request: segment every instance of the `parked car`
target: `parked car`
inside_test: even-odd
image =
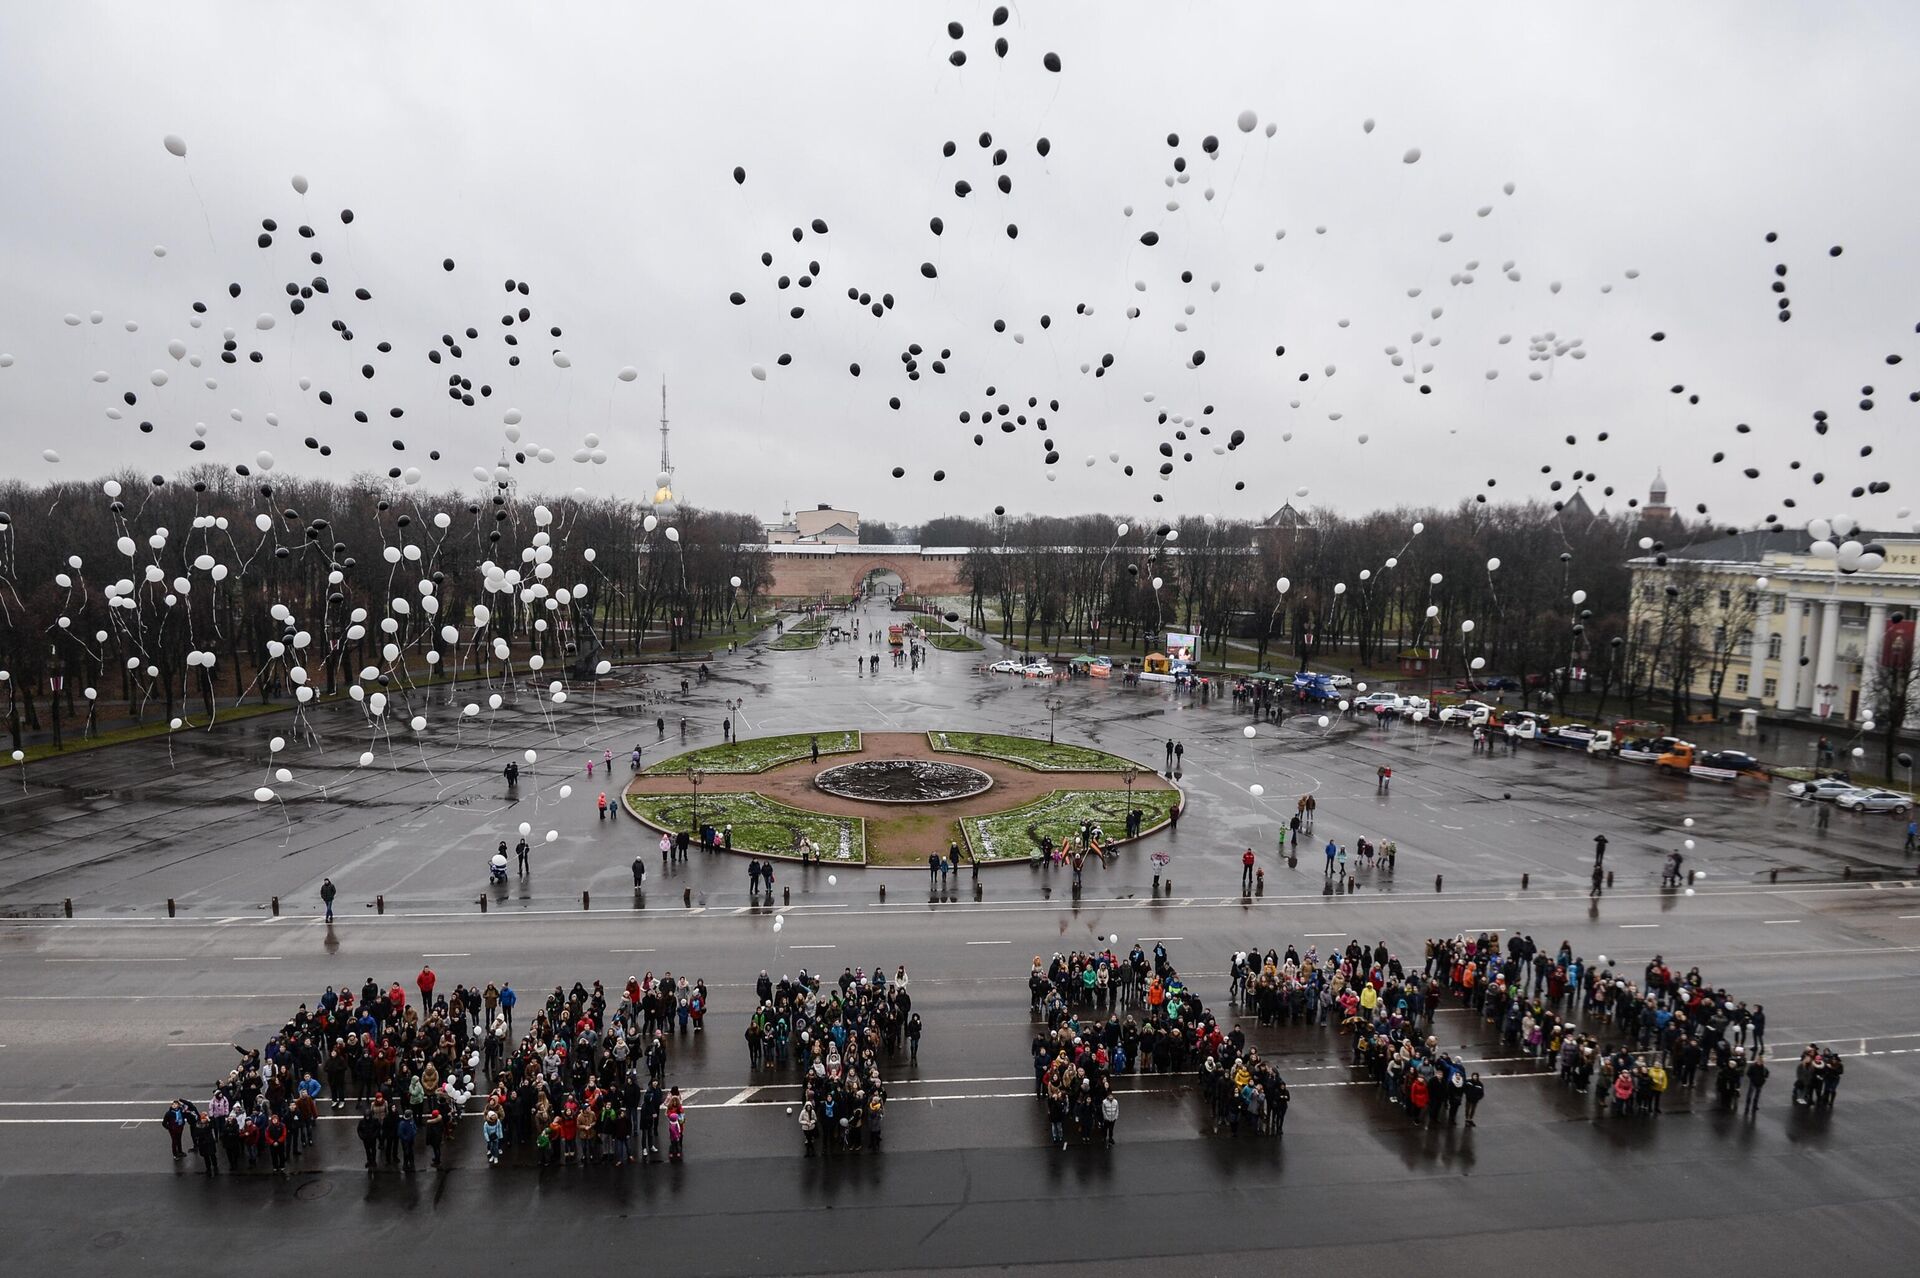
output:
[[[1023,663],[1012,659],[1002,659],[992,663],[988,668],[991,672],[1002,673],[1017,673],[1024,669]]]
[[[1501,722],[1504,729],[1509,731],[1522,740],[1533,741],[1540,739],[1550,731],[1550,722],[1546,715],[1524,711],[1512,711],[1501,715]]]
[[[1022,674],[1029,677],[1051,677],[1054,672],[1053,667],[1047,661],[1036,661],[1023,667]]]
[[[1350,676],[1339,674],[1331,674],[1326,676],[1327,682],[1335,688],[1347,688],[1353,686],[1353,681]]]
[[[1852,781],[1834,777],[1824,777],[1807,781],[1790,783],[1787,787],[1788,794],[1800,799],[1835,801],[1839,795],[1858,789]]]
[[[1361,697],[1353,703],[1356,708],[1377,713],[1383,710],[1400,708],[1402,698],[1397,694],[1389,692],[1371,692]]]
[[[1470,726],[1483,726],[1489,722],[1494,708],[1485,703],[1472,700],[1465,700],[1445,707],[1439,713],[1439,722],[1445,725],[1458,723]]]
[[[1889,790],[1862,788],[1854,788],[1834,796],[1834,802],[1838,807],[1861,812],[1888,812],[1902,816],[1908,811],[1911,801],[1907,795]]]

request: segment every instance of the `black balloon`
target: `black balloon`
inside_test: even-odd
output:
[[[1045,157],[1050,154],[1051,144],[1048,138],[1043,136],[1036,141],[1036,150],[1040,156]]]
[[[937,236],[942,234],[944,229],[944,222],[940,217],[935,216],[930,219],[929,225],[931,232]]]
[[[966,53],[962,50],[954,50],[949,56],[949,60],[952,65],[958,67],[963,66],[966,61]]]
[[[736,166],[733,170],[733,177],[737,184],[744,184],[746,177],[746,170],[741,166]]]
[[[1043,58],[1043,65],[1047,71],[1057,73],[1062,70],[1062,63],[1058,54],[1054,52],[1047,52]]]
[[[896,479],[904,477],[905,471],[903,467],[895,466],[892,470],[891,474]]]
[[[811,228],[815,234],[819,234],[823,235],[828,233],[828,226],[824,219],[815,217],[811,223]]]
[[[746,302],[745,296],[741,292],[735,291],[730,294],[729,299],[732,304],[737,306],[742,305]]]
[[[930,279],[937,278],[938,273],[936,267],[930,262],[923,262],[919,270],[923,276]]]
[[[1140,243],[1149,247],[1156,245],[1159,241],[1159,236],[1157,232],[1149,230],[1140,236]]]

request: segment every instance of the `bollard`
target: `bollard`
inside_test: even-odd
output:
[[[71,898],[66,898],[64,902],[64,914],[66,918],[73,918],[73,907]]]
[[[375,903],[376,909],[376,913],[380,915],[384,915],[384,894],[377,894]]]
[[[1688,871],[1688,882],[1690,886],[1695,881],[1698,871],[1696,870]]]
[[[1435,892],[1442,892],[1443,882],[1443,875],[1436,875],[1435,884]]]
[[[1843,879],[1850,879],[1852,866],[1848,865],[1849,866],[1843,866],[1843,871],[1842,873]]]
[[[783,886],[783,904],[791,905],[791,890],[790,885]]]
[[[976,901],[981,901],[983,898],[983,885],[976,879],[973,885],[973,896]]]
[[[883,903],[886,898],[886,887],[885,883],[881,883],[879,887],[879,898]]]
[[[1611,890],[1614,885],[1614,871],[1608,870],[1605,877],[1606,887]]]
[[[488,912],[488,898],[483,894],[478,900],[480,910],[483,914]]]
[[[172,918],[176,917],[176,906],[174,898],[167,898],[167,907],[168,917]]]
[[[1170,897],[1173,895],[1173,884],[1169,876],[1165,883],[1166,894]]]
[[[1043,899],[1050,899],[1052,889],[1051,884],[1043,884]]]
[[[1528,873],[1523,873],[1522,880],[1522,891],[1527,890],[1529,886],[1530,876]]]
[[[689,886],[683,889],[683,905],[691,909],[691,890]]]
[[[1777,883],[1778,875],[1778,868],[1775,868],[1770,871],[1769,883]]]
[[[274,917],[278,917],[280,913],[280,905],[278,895],[271,897],[270,904],[271,912]]]
[[[582,909],[586,910],[590,909],[590,892],[583,889],[582,896]]]

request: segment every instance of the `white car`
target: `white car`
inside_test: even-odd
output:
[[[1051,677],[1054,672],[1050,664],[1043,661],[1028,664],[1022,668],[1022,674],[1031,677]]]
[[[1402,698],[1397,694],[1389,692],[1371,692],[1354,702],[1355,708],[1377,712],[1385,710],[1401,708]]]
[[[988,668],[991,672],[1002,673],[1017,673],[1024,669],[1023,663],[1012,659],[1002,659],[991,664]]]
[[[1337,688],[1345,688],[1353,686],[1353,681],[1350,676],[1338,674],[1332,674],[1325,677],[1330,686]]]
[[[1438,718],[1443,725],[1457,723],[1476,725],[1488,723],[1493,707],[1481,702],[1469,700],[1444,707],[1439,713]]]
[[[1857,788],[1844,791],[1833,798],[1837,807],[1864,812],[1888,812],[1902,816],[1909,810],[1910,798],[1902,793],[1887,790],[1867,788]]]
[[[1834,777],[1825,777],[1803,782],[1795,782],[1788,785],[1787,792],[1794,797],[1810,800],[1836,801],[1843,794],[1853,792],[1857,789],[1852,782]]]

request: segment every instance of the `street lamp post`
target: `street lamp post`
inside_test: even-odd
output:
[[[1045,703],[1049,713],[1049,744],[1053,744],[1055,740],[1055,716],[1063,704],[1056,696],[1049,696]]]

